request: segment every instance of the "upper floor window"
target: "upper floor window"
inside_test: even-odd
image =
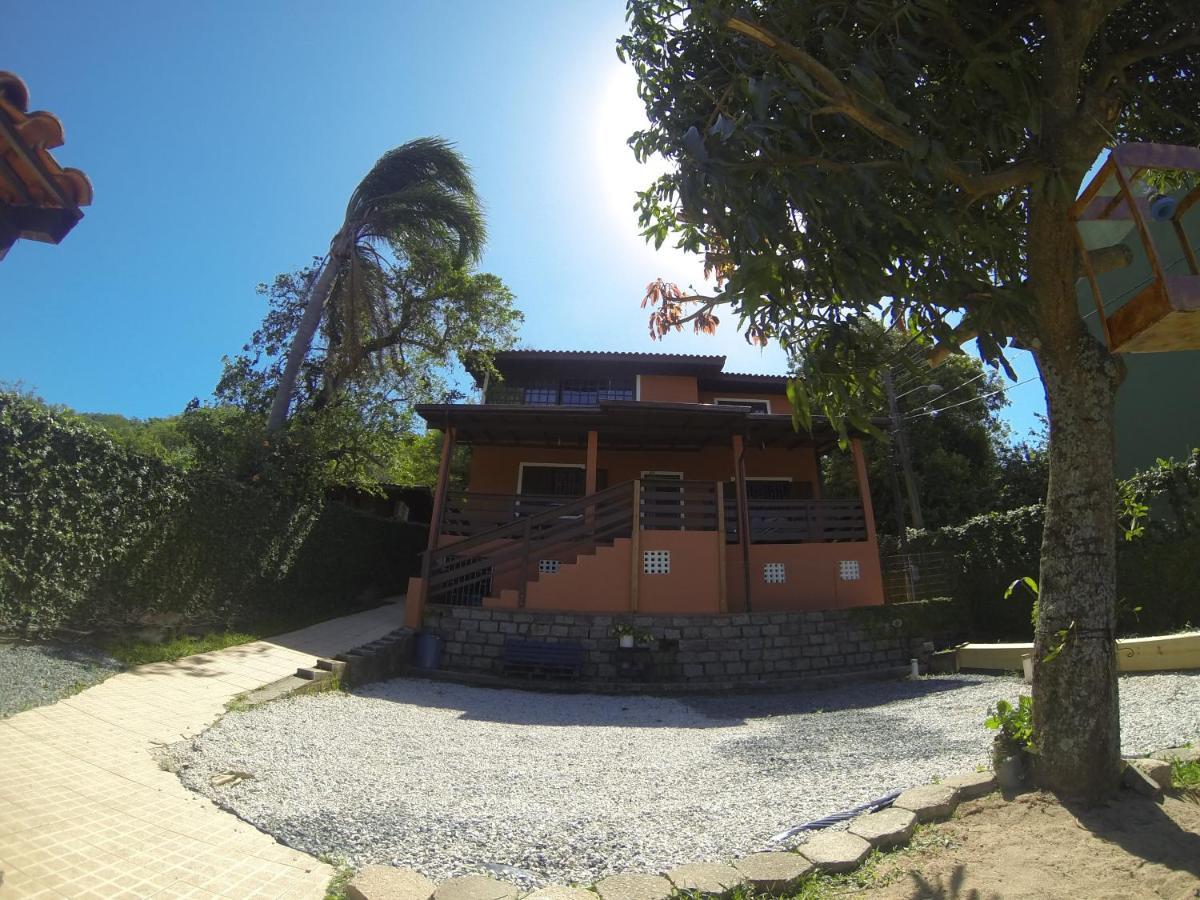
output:
[[[489,387],[485,402],[496,404],[591,406],[606,400],[635,400],[635,376],[605,376],[600,377],[570,377],[559,379],[552,377],[536,377],[512,378]]]
[[[770,414],[771,410],[769,401],[764,399],[719,398],[715,398],[714,404],[720,406],[737,406],[748,407],[752,412]]]

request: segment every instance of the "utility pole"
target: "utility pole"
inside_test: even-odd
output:
[[[888,400],[893,434],[908,496],[913,528],[924,530],[924,523],[904,427],[890,370],[884,370],[882,378]]]

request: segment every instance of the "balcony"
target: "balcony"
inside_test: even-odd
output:
[[[861,503],[856,500],[750,499],[747,504],[751,544],[784,544],[867,540],[867,531]],[[637,520],[641,530],[724,531],[727,543],[739,543],[737,499],[722,483],[699,481],[660,481],[640,481]],[[443,535],[464,538],[473,537],[539,513],[579,502],[577,497],[541,495],[518,495],[448,491],[439,532]],[[565,521],[579,515],[563,515]]]

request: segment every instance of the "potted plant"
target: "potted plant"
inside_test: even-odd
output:
[[[1032,697],[1020,696],[1016,707],[1004,700],[998,701],[995,710],[985,721],[985,727],[998,731],[993,743],[993,766],[999,786],[1006,791],[1016,791],[1024,785],[1029,773],[1032,749]]]
[[[636,628],[632,625],[627,623],[619,623],[610,628],[610,636],[617,637],[621,648],[628,649],[632,648],[636,645],[648,643],[654,638],[650,633]]]

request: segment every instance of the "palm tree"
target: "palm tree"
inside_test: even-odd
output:
[[[385,248],[402,259],[411,247],[440,247],[451,250],[458,263],[478,260],[485,237],[484,220],[468,165],[449,143],[439,138],[420,138],[397,147],[380,158],[354,191],[347,207],[344,222],[331,241],[330,251],[311,283],[304,311],[286,361],[268,421],[268,432],[277,432],[285,424],[301,367],[326,308],[335,308],[342,333],[339,342],[352,348],[363,345],[361,329],[368,326],[373,314],[384,302],[387,262],[380,251]]]

